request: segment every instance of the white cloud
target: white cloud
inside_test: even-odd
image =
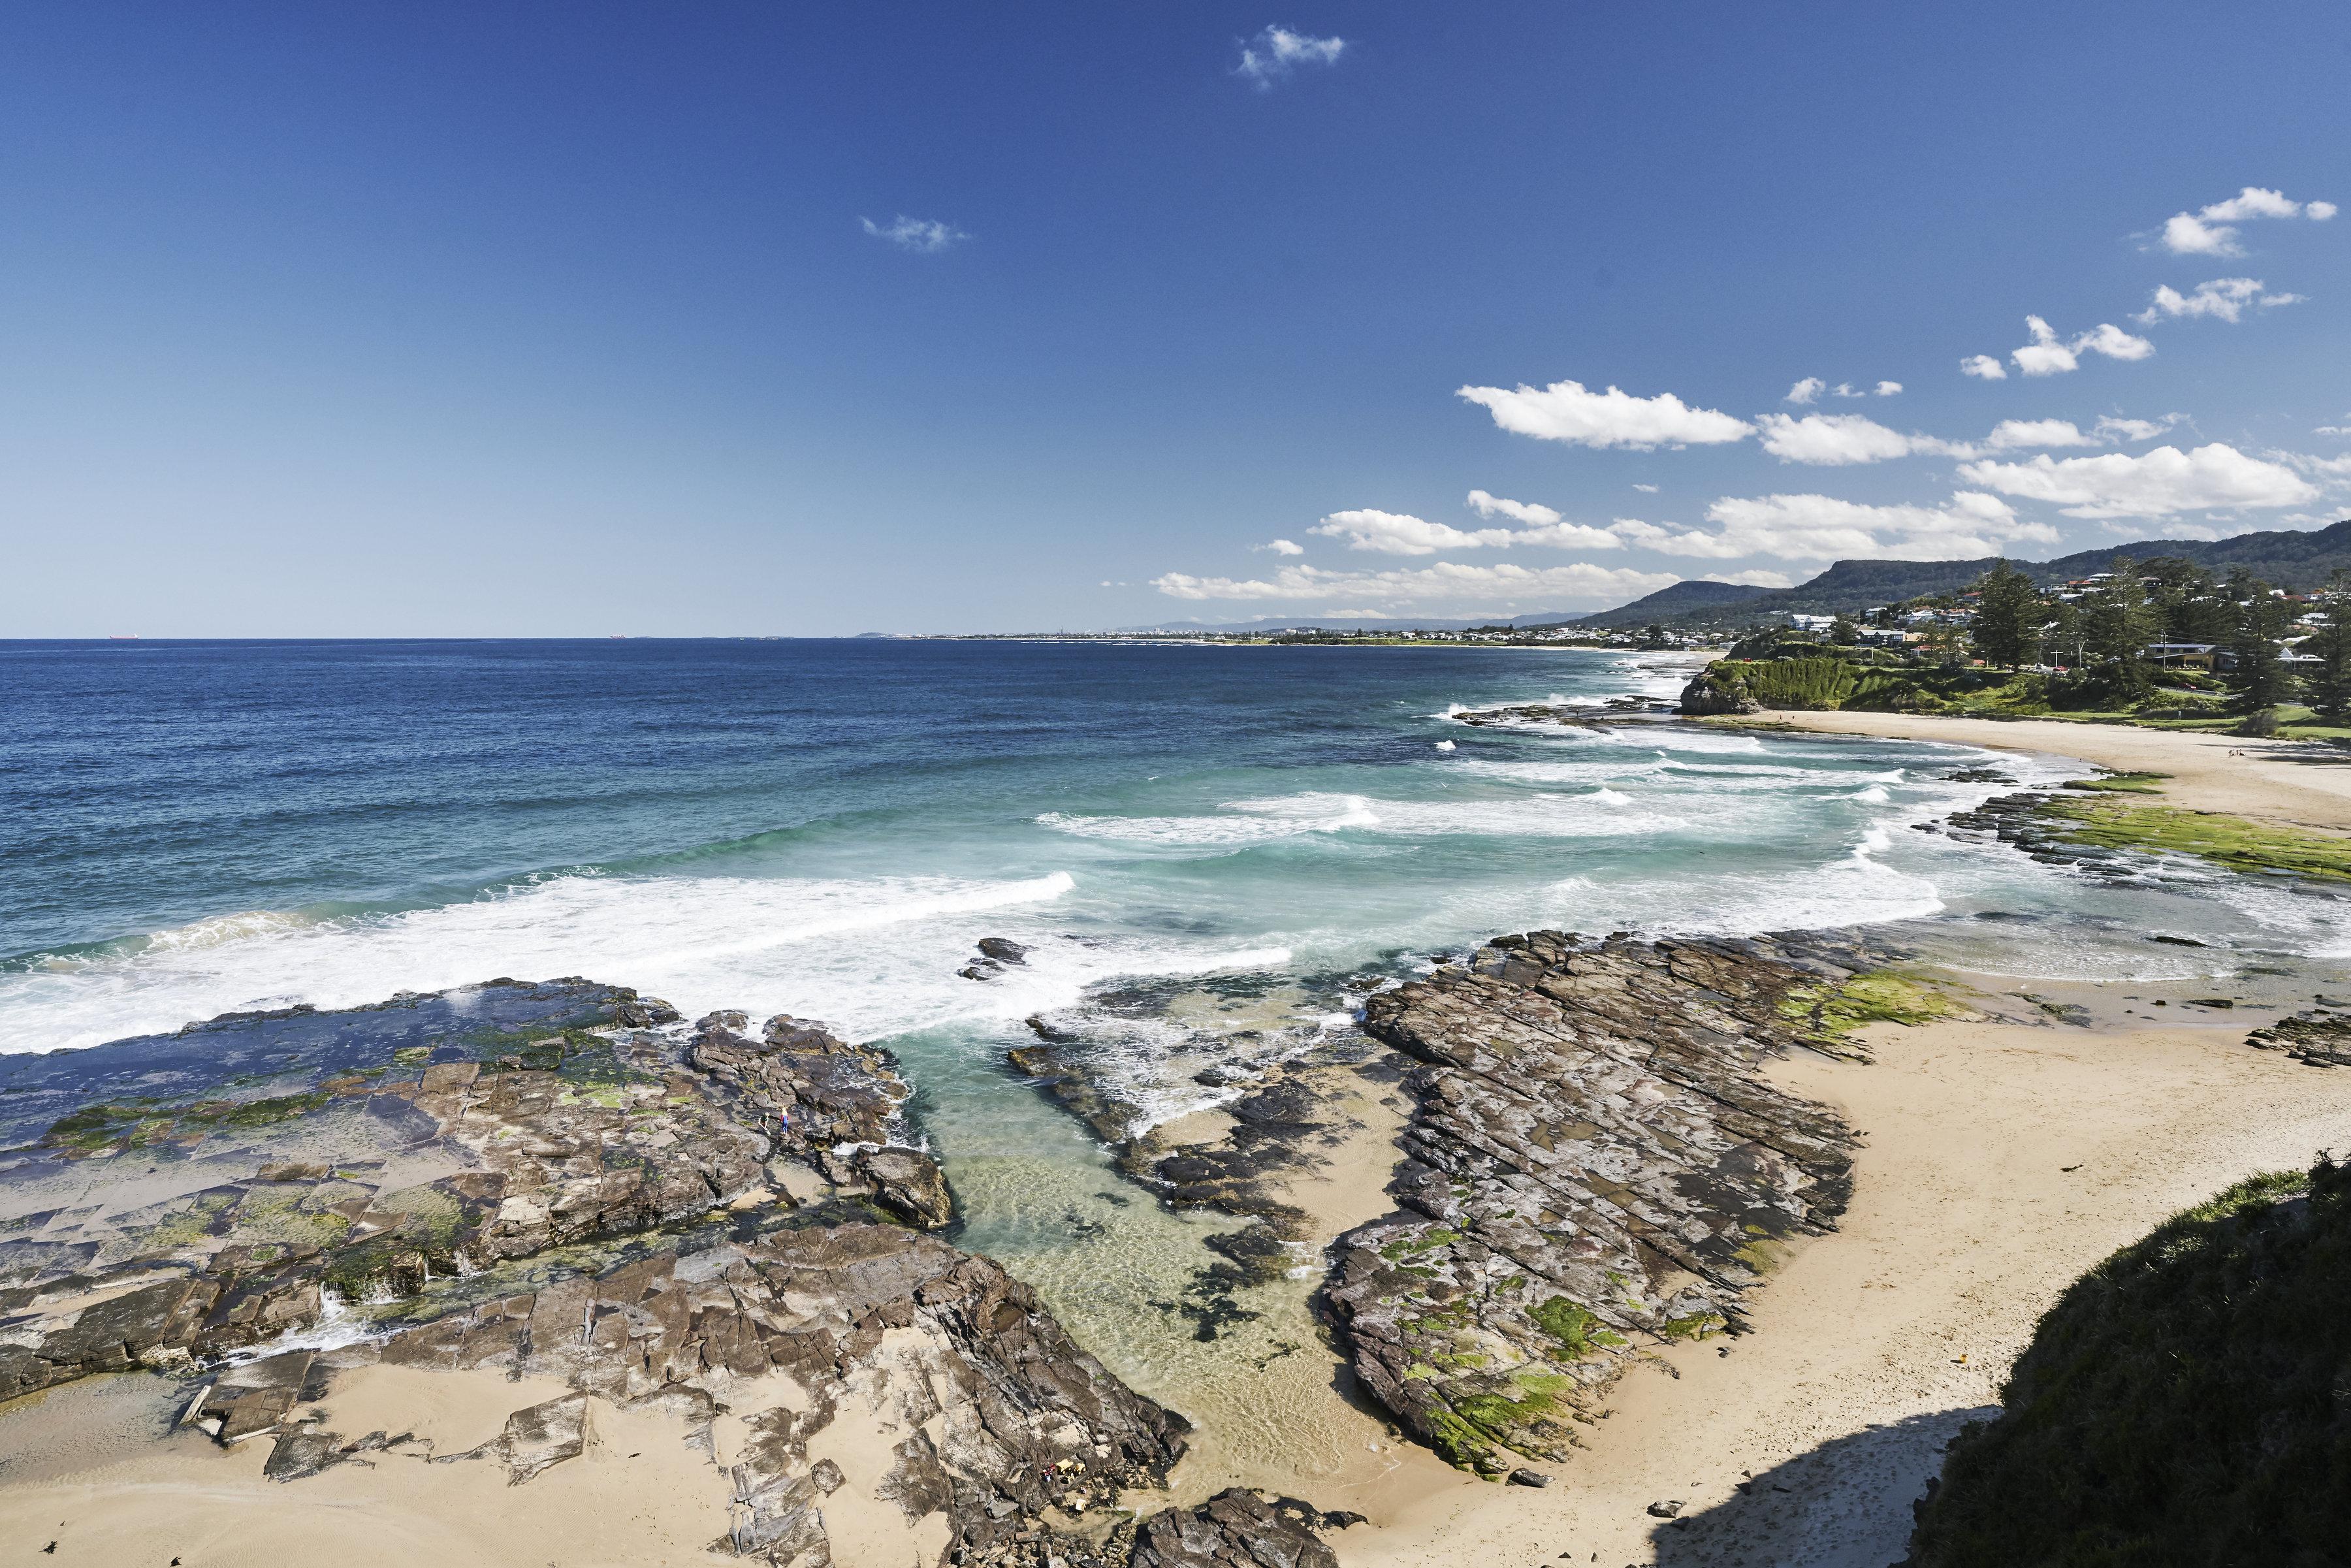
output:
[[[2180,423],[2185,416],[2172,413],[2157,421],[2103,416],[2096,423],[2095,432],[2099,437],[2124,442],[2136,442],[2148,440],[2164,434]]]
[[[1806,377],[1794,383],[1782,400],[1788,403],[1802,405],[1814,403],[1827,384],[1819,377]]]
[[[2321,222],[2333,218],[2338,208],[2331,202],[2297,203],[2285,197],[2281,191],[2246,186],[2234,197],[2207,205],[2193,214],[2182,211],[2166,221],[2160,241],[2171,253],[2229,256],[2243,255],[2236,225],[2250,219],[2305,217]]]
[[[1801,417],[1767,413],[1758,417],[1763,450],[1783,461],[1819,465],[1854,465],[1920,454],[1973,460],[1990,453],[2040,447],[2090,447],[2116,440],[2145,440],[2162,434],[2180,420],[2176,413],[2160,422],[2105,417],[2089,433],[2064,419],[2002,420],[1980,443],[1955,442],[1914,432],[1906,434],[1856,414],[1807,414]]]
[[[1708,573],[1708,580],[1726,583],[1775,589],[1784,589],[1794,585],[1794,580],[1788,574],[1775,570],[1759,569],[1729,573]]]
[[[1448,549],[1508,549],[1521,545],[1567,549],[1616,549],[1620,541],[1609,531],[1565,522],[1551,508],[1492,497],[1482,490],[1470,492],[1469,504],[1483,515],[1510,517],[1535,526],[1468,530],[1411,516],[1374,509],[1344,510],[1326,516],[1309,532],[1343,540],[1351,549],[1417,557]]]
[[[1426,555],[1451,549],[1472,549],[1506,542],[1510,533],[1506,529],[1467,531],[1409,515],[1368,508],[1334,511],[1307,531],[1343,540],[1353,549],[1400,555]]]
[[[1262,546],[1254,548],[1283,557],[1302,556],[1305,552],[1303,547],[1287,538],[1276,538]]]
[[[1871,463],[1905,455],[1927,455],[1965,457],[1979,455],[1977,447],[1913,432],[1906,434],[1858,414],[1808,414],[1800,419],[1780,414],[1760,415],[1763,449],[1783,461],[1822,465],[1844,465]]]
[[[1982,444],[1986,450],[2001,451],[2030,447],[2061,447],[2099,445],[2097,438],[2080,430],[2072,422],[2056,419],[2005,420],[1997,424]]]
[[[2149,308],[2132,319],[2147,325],[2169,318],[2211,316],[2231,323],[2239,321],[2249,305],[2265,308],[2305,301],[2306,297],[2289,293],[2265,293],[2262,281],[2241,277],[2207,280],[2187,296],[2167,286],[2158,287]]]
[[[2285,463],[2302,473],[2330,480],[2351,479],[2351,455],[2326,458],[2272,449],[2266,455]]]
[[[866,235],[886,240],[908,250],[922,253],[936,253],[972,236],[945,222],[914,219],[900,214],[889,225],[882,225],[868,218],[859,219]]]
[[[1670,392],[1640,399],[1612,386],[1597,393],[1573,381],[1561,381],[1541,390],[1521,383],[1516,390],[1464,385],[1456,395],[1489,409],[1497,425],[1511,433],[1600,448],[1621,447],[1645,451],[1660,445],[1716,444],[1739,441],[1753,432],[1752,425],[1719,411],[1692,408]]]
[[[1265,579],[1204,578],[1171,572],[1154,580],[1152,586],[1165,595],[1186,600],[1246,600],[1313,602],[1337,600],[1364,604],[1458,605],[1468,609],[1574,608],[1635,598],[1679,580],[1677,574],[1576,563],[1540,568],[1440,562],[1423,568],[1374,571],[1330,571],[1308,566],[1282,567]]]
[[[1865,393],[1856,390],[1848,382],[1841,382],[1832,390],[1834,395],[1840,398],[1852,399],[1865,397]]]
[[[1798,559],[1826,559],[1854,557],[1908,559],[1961,559],[1995,554],[2016,541],[2055,542],[2057,531],[2044,524],[2024,522],[1999,497],[1962,490],[1945,507],[1862,504],[1815,494],[1719,498],[1706,514],[1720,531],[1680,530],[1633,519],[1619,519],[1611,528],[1625,540],[1669,555],[1722,559],[1761,555]]]
[[[1254,37],[1240,44],[1240,58],[1233,73],[1248,80],[1260,91],[1270,90],[1276,81],[1287,78],[1300,65],[1326,66],[1334,64],[1347,46],[1340,37],[1317,38],[1278,26],[1269,26]]]
[[[2250,456],[2217,442],[2185,453],[2168,444],[2136,456],[2119,453],[2057,460],[2043,455],[2022,463],[1982,461],[1963,465],[1961,477],[2005,495],[2057,505],[2065,515],[2084,518],[2161,517],[2189,510],[2291,506],[2316,498],[2317,491],[2283,465]]]
[[[1635,482],[1632,486],[1636,491],[1646,493],[1654,494],[1658,492],[1659,486],[1656,485]],[[2329,427],[2321,427],[2322,434]]]
[[[1782,461],[1821,465],[1843,465],[1872,463],[1941,446],[1928,438],[1909,436],[1857,414],[1809,414],[1800,418],[1781,414],[1764,414],[1760,419],[1762,449]]]
[[[1989,355],[1978,354],[1963,358],[1960,362],[1962,374],[1991,381],[1999,381],[2007,379],[2007,371],[2000,360]]]
[[[2043,318],[2030,315],[2025,319],[2032,342],[2013,351],[2011,359],[2028,378],[2074,371],[2084,352],[2094,352],[2119,360],[2137,361],[2152,355],[2155,348],[2147,340],[2132,335],[2110,323],[2104,323],[2068,340],[2061,340]]]
[[[1467,504],[1482,517],[1504,516],[1524,524],[1539,526],[1558,524],[1562,519],[1562,515],[1551,507],[1495,497],[1481,489],[1473,489],[1467,497]]]
[[[1881,397],[1897,396],[1905,390],[1902,383],[1888,380],[1882,380],[1876,384],[1875,394]]]

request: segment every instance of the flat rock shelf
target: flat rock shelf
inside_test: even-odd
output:
[[[1817,1031],[1818,998],[1850,981],[1870,960],[1852,946],[1797,937],[1650,942],[1538,932],[1498,938],[1463,962],[1368,999],[1364,1030],[1418,1062],[1405,1082],[1418,1106],[1403,1138],[1406,1161],[1393,1187],[1401,1209],[1342,1239],[1325,1300],[1362,1385],[1407,1428],[1455,1463],[1499,1477],[1520,1457],[1563,1458],[1596,1396],[1644,1346],[1742,1330],[1740,1300],[1771,1270],[1792,1237],[1829,1228],[1849,1197],[1852,1133],[1830,1110],[1775,1089],[1761,1074],[1767,1058],[1802,1045],[1837,1046]]]

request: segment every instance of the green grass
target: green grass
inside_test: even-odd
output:
[[[2230,816],[2163,806],[2126,804],[2111,799],[2082,800],[2053,798],[2043,810],[2050,818],[2061,821],[2064,839],[2104,848],[2167,852],[2195,855],[2237,870],[2251,872],[2280,871],[2324,880],[2351,880],[2351,839]]]
[[[2078,1280],[2043,1320],[2002,1392],[2002,1415],[1966,1431],[1949,1450],[1940,1488],[1921,1511],[1908,1561],[1915,1568],[2168,1568],[2216,1563],[2312,1568],[2344,1563],[2351,1534],[2351,1173],[2323,1159],[2311,1172],[2258,1176],[2176,1217]]]

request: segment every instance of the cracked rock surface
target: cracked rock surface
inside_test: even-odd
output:
[[[1773,1265],[1783,1239],[1828,1228],[1849,1197],[1851,1133],[1830,1111],[1774,1088],[1761,1072],[1765,1060],[1809,1039],[1796,992],[1848,979],[1862,962],[1854,953],[1794,938],[1646,942],[1541,932],[1497,939],[1462,963],[1370,998],[1364,1030],[1419,1062],[1405,1082],[1417,1102],[1395,1189],[1401,1211],[1344,1237],[1325,1299],[1362,1384],[1407,1427],[1452,1461],[1496,1475],[1512,1468],[1509,1454],[1562,1458],[1588,1403],[1643,1346],[1740,1329],[1741,1298]]]
[[[1044,1568],[1177,1563],[1326,1564],[1313,1510],[1239,1492],[1138,1521],[1118,1505],[1131,1490],[1158,1488],[1186,1448],[1186,1421],[1129,1389],[1071,1340],[1027,1285],[932,1233],[955,1218],[948,1184],[901,1123],[908,1090],[885,1051],[844,1041],[806,1019],[714,1013],[689,1026],[658,1000],[580,980],[488,983],[352,1010],[244,1013],[89,1051],[0,1060],[0,1389],[4,1399],[102,1372],[151,1368],[185,1380],[181,1421],[222,1443],[266,1446],[263,1477],[292,1485],[335,1468],[480,1463],[518,1488],[582,1456],[620,1412],[657,1411],[709,1465],[710,1504],[727,1527],[709,1550],[792,1568],[847,1568],[872,1559],[877,1515],[900,1520],[914,1562]],[[496,1437],[458,1454],[408,1431],[333,1430],[339,1386],[380,1366],[522,1384]]]

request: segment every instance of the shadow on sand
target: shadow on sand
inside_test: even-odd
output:
[[[1721,1504],[1659,1524],[1651,1533],[1655,1563],[1661,1568],[1886,1568],[1904,1557],[1913,1523],[1912,1507],[1940,1468],[1944,1449],[1965,1424],[1998,1415],[1997,1406],[1922,1415],[1831,1440],[1750,1478],[1740,1492]]]

